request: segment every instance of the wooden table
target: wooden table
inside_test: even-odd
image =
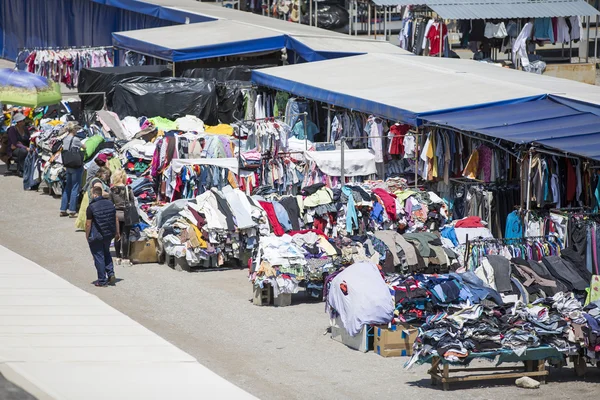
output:
[[[536,377],[541,383],[545,383],[546,377],[549,373],[546,367],[546,360],[553,358],[562,357],[561,353],[552,348],[546,347],[541,348],[529,349],[526,355],[519,356],[511,352],[501,351],[495,354],[500,357],[499,363],[506,362],[521,362],[524,364],[520,366],[501,367],[499,366],[492,367],[466,368],[451,368],[451,364],[444,359],[438,356],[431,357],[431,367],[428,372],[432,380],[432,385],[437,385],[438,382],[443,385],[443,390],[449,390],[449,383],[460,382],[491,380],[513,378],[518,378],[526,376],[531,377]],[[481,354],[473,353],[467,357],[471,360],[485,357],[489,359],[495,353],[490,352]],[[450,376],[454,373],[466,373],[469,375],[457,376]],[[482,374],[476,372],[487,372]]]

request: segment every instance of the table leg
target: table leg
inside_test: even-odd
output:
[[[446,379],[449,377],[449,364],[445,364],[443,367],[443,378]],[[449,383],[445,381],[443,381],[443,390],[446,391],[449,389]]]
[[[538,367],[537,370],[541,372],[544,371],[545,371],[545,359],[543,359],[537,361],[538,365],[536,366]],[[540,382],[543,384],[547,383],[546,382],[546,376],[542,375],[544,376],[540,376]]]

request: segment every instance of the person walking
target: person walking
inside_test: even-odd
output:
[[[97,272],[98,279],[93,284],[98,287],[104,287],[109,284],[114,285],[116,280],[112,258],[110,252],[111,239],[120,240],[120,236],[118,220],[114,204],[107,198],[103,196],[102,188],[98,186],[94,186],[91,191],[92,195],[92,199],[86,211],[86,236],[94,261]]]
[[[120,240],[115,240],[114,246],[117,259],[115,259],[117,265],[129,266],[131,264],[129,260],[129,235],[131,227],[125,223],[125,210],[127,204],[135,204],[135,200],[132,189],[127,184],[127,175],[123,169],[117,169],[111,178],[112,182],[109,197],[115,206],[119,225],[119,231],[121,235]]]
[[[78,167],[66,167],[65,186],[62,193],[60,212],[60,216],[73,218],[77,218],[77,204],[82,182],[83,169],[83,163]],[[68,134],[63,141],[63,152],[71,152],[76,154],[80,153],[81,149],[85,149],[85,145],[81,141],[76,135],[79,129],[78,125],[70,121],[65,128]],[[84,155],[80,155],[82,161]]]

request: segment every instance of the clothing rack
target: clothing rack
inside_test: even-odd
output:
[[[496,244],[505,244],[522,243],[533,240],[545,240],[552,239],[560,244],[558,237],[554,235],[538,236],[533,236],[518,238],[504,238],[500,239],[496,238],[483,238],[470,240],[467,234],[465,245],[466,246],[464,263],[465,267],[468,263],[472,246],[475,245],[483,245],[487,243]]]
[[[113,46],[54,46],[46,47],[38,46],[33,48],[29,47],[22,47],[18,48],[18,51],[45,50],[100,50],[113,49]]]

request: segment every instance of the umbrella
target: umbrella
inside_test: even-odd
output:
[[[59,84],[52,81],[44,77],[27,72],[5,68],[0,70],[0,102],[13,105],[29,107],[37,107],[55,104],[60,102],[62,98]]]

